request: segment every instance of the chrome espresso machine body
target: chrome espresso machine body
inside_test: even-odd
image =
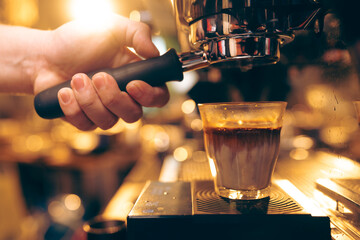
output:
[[[192,59],[194,68],[202,66],[196,56],[205,55],[206,63],[217,63],[226,61],[225,65],[229,65],[229,59],[238,67],[249,67],[277,63],[280,59],[280,47],[292,41],[295,36],[295,31],[308,29],[320,34],[322,30],[326,10],[320,1],[312,0],[176,0],[174,4],[177,26],[180,37],[180,44],[184,53],[179,55],[185,65],[191,65],[187,58]]]

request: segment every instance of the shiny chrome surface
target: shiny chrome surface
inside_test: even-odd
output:
[[[211,39],[222,37],[238,37],[236,38],[246,37],[250,35],[262,35],[270,37],[278,38],[282,38],[282,43],[289,42],[294,38],[292,31],[282,31],[278,29],[270,29],[265,25],[267,24],[257,23],[255,28],[250,25],[248,20],[244,19],[239,20],[235,17],[228,14],[216,14],[199,20],[195,22],[191,22],[189,28],[190,29],[189,38],[190,43],[194,45],[195,48],[199,47],[202,43],[207,41]]]
[[[199,51],[187,52],[180,54],[180,60],[183,64],[184,71],[187,71],[206,67],[211,64],[220,64],[226,61],[226,66],[236,66],[240,67],[244,66],[261,65],[273,64],[280,60],[280,51],[281,39],[276,37],[267,37],[264,35],[241,35],[239,36],[235,36],[220,38],[216,38],[206,41],[201,44],[201,48],[204,51]],[[227,62],[231,60],[231,63]]]
[[[238,65],[262,65],[276,63],[279,59],[281,45],[291,42],[294,37],[294,31],[313,27],[315,21],[320,26],[323,11],[319,1],[299,0],[290,0],[286,1],[278,0],[274,1],[260,0],[175,0],[175,12],[177,20],[177,26],[180,31],[185,36],[180,41],[183,51],[195,50],[204,52],[209,63],[215,63],[227,60],[239,60]]]
[[[210,64],[210,62],[206,53],[202,51],[192,51],[190,52],[186,52],[179,54],[179,59],[182,64],[183,70],[186,71],[194,70],[209,66]]]

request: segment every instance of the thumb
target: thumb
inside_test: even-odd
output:
[[[154,57],[159,56],[159,51],[151,40],[151,30],[149,26],[143,23],[134,21],[118,15],[116,21],[118,26],[115,34],[122,43],[129,47],[133,47],[136,53],[145,58],[150,58]]]

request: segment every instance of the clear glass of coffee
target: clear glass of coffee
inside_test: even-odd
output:
[[[270,193],[272,175],[275,167],[279,152],[280,138],[280,133],[282,126],[282,121],[286,108],[287,102],[238,102],[234,103],[207,103],[198,105],[203,125],[205,148],[214,180],[215,190],[218,195],[226,199],[247,200],[260,199],[269,197]]]

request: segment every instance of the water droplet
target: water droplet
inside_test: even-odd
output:
[[[152,209],[147,209],[143,210],[143,213],[152,213],[155,211]]]

